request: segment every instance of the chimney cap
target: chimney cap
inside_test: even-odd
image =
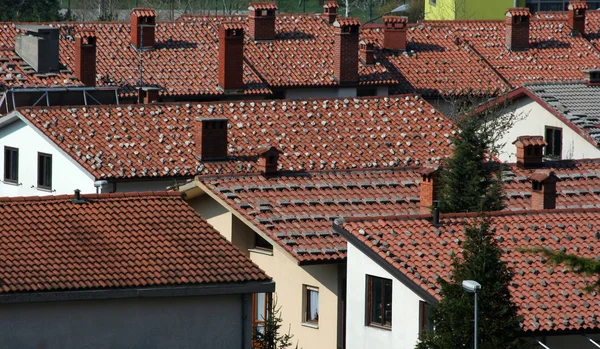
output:
[[[403,24],[407,24],[408,22],[408,17],[402,16],[384,16],[383,18],[383,22],[386,24],[394,24],[398,23]]]
[[[91,29],[87,28],[85,29],[81,29],[77,31],[75,35],[76,37],[87,38],[95,38],[97,37],[94,29]]]
[[[508,8],[506,12],[506,17],[530,17],[531,15],[529,8]]]
[[[534,136],[528,135],[530,136],[519,136],[512,144],[519,146],[527,147],[528,146],[547,146],[547,144],[545,141],[543,136]]]
[[[430,176],[434,174],[439,172],[441,169],[441,167],[437,166],[425,166],[427,167],[422,167],[419,171],[419,173],[423,176]]]
[[[243,30],[244,28],[242,24],[238,22],[224,22],[226,23],[222,23],[222,27],[227,30],[233,29],[234,30]]]
[[[534,173],[528,177],[531,181],[533,181],[541,183],[548,182],[552,182],[550,181],[557,182],[561,180],[555,175],[556,174],[552,171],[548,172],[539,172],[539,171]]]
[[[250,2],[248,10],[265,10],[270,11],[268,10],[274,11],[278,10],[278,7],[275,2]]]
[[[331,1],[331,0],[329,1],[325,1],[324,5],[322,6],[325,8],[339,8],[339,4],[335,0]]]
[[[586,1],[576,0],[574,1],[570,1],[568,5],[568,10],[586,10],[589,8]]]
[[[156,17],[156,13],[155,9],[151,8],[135,8],[131,10],[131,15],[135,15],[138,17]]]
[[[333,24],[334,27],[339,27],[356,26],[360,26],[361,24],[359,19],[351,17],[346,17],[348,18],[338,18]]]
[[[360,39],[362,40],[358,43],[360,44],[369,46],[373,46],[378,42],[373,38],[363,38],[365,39]]]

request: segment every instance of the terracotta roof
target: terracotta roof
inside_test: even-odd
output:
[[[581,277],[569,272],[565,266],[553,266],[542,262],[546,259],[539,255],[519,252],[519,248],[545,247],[569,252],[588,258],[596,257],[595,251],[600,248],[600,240],[597,232],[600,209],[586,210],[561,210],[520,213],[493,213],[491,223],[496,233],[496,239],[504,252],[502,258],[515,273],[510,288],[513,300],[519,308],[519,314],[523,317],[524,332],[598,329],[596,318],[600,308],[596,294],[588,294],[581,289],[595,281],[594,277]],[[452,271],[452,258],[449,253],[461,254],[462,249],[460,241],[464,238],[463,227],[474,219],[472,214],[442,215],[440,226],[433,226],[430,217],[421,216],[413,218],[384,219],[369,221],[354,221],[343,224],[343,228],[349,231],[354,237],[377,253],[381,258],[404,274],[413,282],[433,296],[440,299],[438,278],[448,279]]]
[[[547,144],[545,141],[543,136],[520,136],[511,144],[520,145],[525,147],[530,146],[546,146]]]
[[[330,1],[325,1],[323,7],[326,8],[339,8],[339,5],[336,0],[328,0]]]
[[[250,8],[258,10],[277,10],[278,8],[275,2],[250,2],[249,7]]]
[[[568,9],[571,10],[587,10],[588,8],[587,2],[585,1],[570,1],[568,5]]]
[[[283,173],[277,176],[267,177],[259,175],[211,177],[196,177],[214,196],[221,199],[301,263],[334,261],[346,258],[346,241],[332,230],[332,221],[339,217],[362,217],[386,215],[414,214],[419,212],[419,168],[406,168],[393,170],[370,170],[294,173]]]
[[[508,8],[506,12],[507,16],[509,14],[512,16],[522,16],[527,17],[531,16],[531,14],[529,8]]]
[[[135,14],[140,17],[156,17],[156,13],[155,9],[151,8],[135,8],[130,12],[133,14]]]
[[[535,172],[528,177],[529,180],[537,182],[543,182],[547,180],[549,178],[553,179],[557,179],[557,178],[554,173],[555,172]]]
[[[1,198],[2,223],[0,227],[0,293],[63,291],[180,285],[191,285],[267,281],[269,277],[207,223],[175,193],[148,193],[82,195],[88,202],[78,205],[71,201],[74,196]]]
[[[335,20],[337,21],[332,25],[341,27],[346,26],[360,26],[361,24],[359,19],[358,18],[348,17],[342,17]]]
[[[408,17],[398,16],[384,16],[383,18],[383,22],[387,24],[390,23],[400,23],[407,24],[408,22]]]
[[[284,152],[279,158],[280,170],[313,170],[388,167],[434,164],[451,155],[451,136],[456,133],[455,125],[422,98],[411,96],[393,96],[391,97],[298,100],[247,101],[187,104],[166,104],[77,107],[23,108],[18,111],[58,146],[97,178],[127,178],[189,176],[200,174],[256,173],[257,148],[262,145],[276,146]],[[229,119],[228,142],[228,161],[201,163],[194,139],[199,117],[224,118]]]

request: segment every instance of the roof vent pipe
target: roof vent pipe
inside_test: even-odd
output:
[[[75,204],[82,204],[87,202],[87,200],[83,199],[81,196],[81,192],[79,189],[75,189],[74,192],[74,198],[72,199],[72,203]]]
[[[432,210],[432,222],[434,226],[439,226],[440,224],[440,214],[438,206],[438,201],[434,201],[434,206]]]

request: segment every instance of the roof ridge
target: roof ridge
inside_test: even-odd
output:
[[[82,199],[95,200],[118,199],[133,199],[138,198],[161,197],[168,197],[181,196],[181,193],[174,191],[148,191],[146,192],[121,192],[113,193],[91,194],[81,194]],[[69,200],[74,198],[74,194],[62,194],[60,195],[36,196],[1,197],[0,198],[0,202],[4,203],[40,202],[57,201]]]

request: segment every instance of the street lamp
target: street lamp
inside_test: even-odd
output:
[[[478,349],[478,292],[482,289],[481,285],[477,282],[473,280],[465,280],[462,282],[462,286],[465,291],[470,293],[474,293],[474,349]]]
[[[387,13],[373,19],[371,19],[363,24],[363,26],[374,21],[379,19],[386,15],[394,13],[403,12],[407,11],[410,7],[410,5],[408,4],[404,4],[394,9]],[[371,18],[372,14],[370,11],[370,16]],[[372,10],[372,8],[369,9]]]

